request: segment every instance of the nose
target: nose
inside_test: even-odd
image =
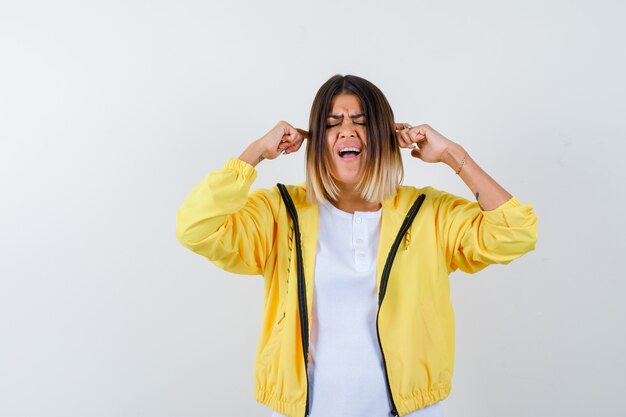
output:
[[[356,131],[355,127],[356,125],[353,120],[349,119],[350,120],[344,120],[341,125],[340,128],[339,136],[342,138],[351,137],[356,137]]]

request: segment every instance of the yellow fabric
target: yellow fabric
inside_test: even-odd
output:
[[[425,193],[426,197],[396,255],[379,317],[379,330],[393,396],[399,414],[403,415],[441,400],[450,394],[454,362],[454,317],[449,288],[449,273],[458,269],[473,274],[494,263],[506,264],[535,248],[537,237],[537,218],[530,203],[522,205],[514,196],[494,210],[482,211],[477,203],[431,187],[418,188],[401,185],[396,196],[383,201],[377,269],[378,285],[388,253],[408,210],[419,194]],[[190,193],[177,213],[176,237],[184,246],[205,257],[224,270],[240,274],[258,274],[264,277],[264,306],[261,332],[254,367],[256,400],[289,417],[303,417],[307,390],[298,308],[295,246],[291,222],[277,188],[249,190],[256,177],[255,167],[234,157],[221,168],[209,173]],[[304,184],[287,186],[297,210],[301,232],[309,324],[311,320],[314,270],[318,223],[318,205],[306,203]]]

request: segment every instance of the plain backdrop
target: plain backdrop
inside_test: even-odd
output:
[[[468,151],[478,164],[523,203],[531,203],[538,216],[537,249],[505,266],[496,264],[475,275],[456,272],[450,276],[457,321],[456,359],[452,393],[444,402],[446,417],[626,416],[623,394],[626,384],[626,323],[624,258],[626,151],[625,141],[626,7],[621,1],[296,1],[7,1],[0,2],[0,415],[9,417],[148,416],[161,417],[230,416],[267,417],[272,412],[253,398],[253,366],[262,308],[262,277],[230,275],[179,244],[175,237],[175,214],[189,192],[207,173],[222,166],[282,119],[306,129],[313,96],[324,81],[336,73],[361,75],[383,89],[399,122],[427,123]],[[472,199],[471,190],[444,164],[425,164],[404,152],[406,184],[435,187]],[[255,188],[304,181],[303,151],[259,164]]]

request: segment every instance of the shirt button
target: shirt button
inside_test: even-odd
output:
[[[364,240],[360,238],[358,238],[357,240],[356,238],[356,243],[359,244],[363,244],[364,242]]]
[[[361,223],[361,219],[360,217],[356,217],[355,219],[355,223],[359,224]]]

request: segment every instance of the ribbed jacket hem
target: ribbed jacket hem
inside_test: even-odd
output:
[[[450,394],[451,388],[451,383],[438,389],[428,390],[416,390],[412,396],[406,396],[395,399],[397,410],[400,416],[408,414],[412,412],[443,400]]]
[[[451,389],[451,385],[449,384],[441,388],[427,391],[423,390],[417,390],[412,396],[406,396],[396,399],[397,410],[400,416],[408,414],[412,412],[443,400],[450,394]],[[257,402],[261,403],[282,414],[289,417],[304,417],[304,411],[305,405],[304,401],[299,403],[286,402],[280,399],[278,395],[264,390],[258,387],[255,392],[255,398]]]
[[[267,406],[276,411],[288,417],[304,417],[305,409],[305,401],[299,402],[298,403],[288,402],[280,399],[278,395],[260,388],[255,389],[255,397],[256,401]]]

